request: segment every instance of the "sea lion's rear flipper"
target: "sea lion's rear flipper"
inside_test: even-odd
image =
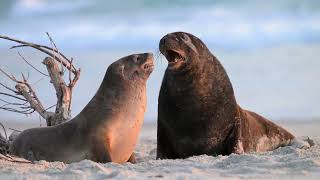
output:
[[[242,109],[240,112],[241,122],[241,133],[244,144],[243,144],[245,152],[263,152],[273,150],[277,148],[290,145],[295,138],[290,132],[269,120],[258,114],[254,112]]]
[[[133,164],[137,163],[135,156],[135,155],[134,151],[127,162],[129,162]]]
[[[290,145],[293,147],[301,149],[308,149],[312,146],[314,145],[314,141],[308,137],[302,137],[300,138],[295,138],[291,141]]]

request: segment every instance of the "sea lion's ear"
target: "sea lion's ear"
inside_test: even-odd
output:
[[[111,64],[108,68],[107,71],[109,74],[113,74],[113,76],[124,77],[125,77],[125,64],[123,63],[124,64],[120,63],[115,63]]]
[[[182,32],[181,38],[185,43],[190,42],[191,42],[191,40],[189,36],[187,34],[183,33]]]

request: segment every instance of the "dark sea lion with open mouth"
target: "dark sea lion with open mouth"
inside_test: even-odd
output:
[[[294,136],[289,132],[263,117],[255,113],[243,109],[237,104],[232,86],[225,70],[218,60],[209,50],[201,40],[191,34],[182,32],[176,32],[165,35],[160,41],[159,48],[161,53],[165,56],[168,61],[168,65],[162,83],[158,101],[157,149],[157,158],[166,159],[184,158],[195,155],[207,154],[208,155],[227,155],[232,153],[257,152],[272,150],[279,147],[288,145],[294,143]]]
[[[134,162],[134,158],[133,153],[143,121],[146,108],[146,82],[153,69],[153,55],[148,53],[136,54],[124,57],[111,64],[108,68],[102,83],[96,94],[81,112],[73,119],[65,123],[53,127],[35,128],[23,131],[13,142],[10,147],[10,153],[30,160],[62,161],[67,163],[80,161],[84,159],[89,159],[98,162],[109,162],[124,163],[128,161]]]

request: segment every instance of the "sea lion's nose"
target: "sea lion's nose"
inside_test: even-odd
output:
[[[153,59],[153,53],[145,53],[147,59]]]
[[[153,62],[153,53],[144,53],[140,54],[137,54],[136,57],[137,60],[135,61],[137,64],[144,65],[142,64]]]
[[[164,37],[160,40],[160,44],[165,44],[166,38],[166,36]]]
[[[168,39],[176,37],[175,36],[175,35],[171,33],[168,34],[163,37],[161,38],[163,39],[161,39],[159,44],[162,45],[164,45]]]
[[[162,38],[159,43],[159,49],[160,51],[163,50],[165,44],[166,38],[166,36]]]
[[[143,62],[145,63],[149,63],[153,62],[153,53],[144,53],[143,56],[145,61]]]

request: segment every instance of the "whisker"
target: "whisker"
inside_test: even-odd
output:
[[[160,63],[161,67],[163,64],[163,60],[162,55],[160,51],[160,50],[157,49],[155,55],[156,53],[156,57],[155,60],[156,58],[156,63]]]

